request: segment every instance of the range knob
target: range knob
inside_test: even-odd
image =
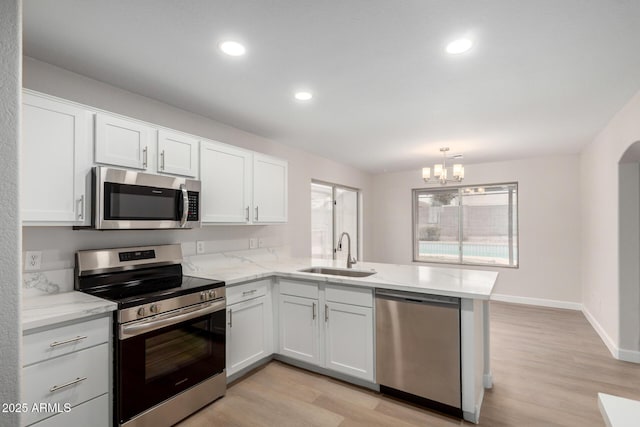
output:
[[[138,316],[144,316],[146,313],[145,307],[140,307],[137,312]]]
[[[157,304],[152,304],[150,307],[150,312],[152,313],[156,313],[160,310],[159,309]]]
[[[200,292],[200,297],[201,301],[202,301],[206,300],[206,296],[205,292]]]
[[[213,290],[209,290],[208,293],[209,298],[212,299],[216,297],[216,292]]]

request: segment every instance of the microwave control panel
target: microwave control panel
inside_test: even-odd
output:
[[[187,221],[199,221],[199,192],[193,192],[189,191],[188,194],[189,204],[187,217]]]

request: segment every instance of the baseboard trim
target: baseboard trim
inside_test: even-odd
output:
[[[585,317],[594,329],[610,352],[614,358],[619,359],[620,353],[619,349],[611,338],[600,324],[596,319],[589,311],[586,307],[582,307],[582,311]]]
[[[583,308],[582,304],[577,302],[537,298],[514,296],[502,294],[491,294],[491,300],[512,303],[530,305],[554,308],[568,309],[573,310],[581,311]]]
[[[619,349],[618,352],[618,358],[619,360],[629,362],[636,363],[640,364],[640,351],[629,350],[623,349]]]
[[[483,387],[480,392],[480,395],[476,404],[474,408],[474,412],[467,411],[463,411],[463,418],[464,420],[474,424],[479,424],[480,417],[480,413],[484,397],[485,391]]]

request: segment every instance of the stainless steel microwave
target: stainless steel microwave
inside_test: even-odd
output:
[[[93,205],[92,228],[104,230],[111,229],[175,229],[200,227],[200,195],[201,185],[200,181],[183,178],[149,174],[131,170],[126,170],[100,166],[94,167],[92,172],[93,196]]]

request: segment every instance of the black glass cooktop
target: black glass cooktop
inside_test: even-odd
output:
[[[226,286],[224,281],[183,276],[181,267],[177,265],[102,274],[78,278],[75,289],[98,297],[117,302],[119,310],[138,305]]]

